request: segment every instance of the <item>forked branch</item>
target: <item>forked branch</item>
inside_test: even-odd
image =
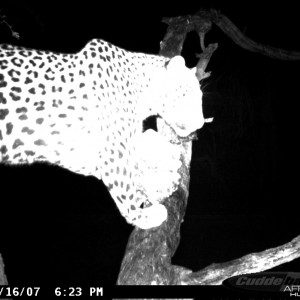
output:
[[[145,231],[136,228],[130,236],[118,280],[118,284],[123,285],[129,284],[158,285],[219,285],[222,281],[235,275],[253,273],[267,270],[300,257],[300,236],[281,246],[256,253],[250,254],[235,260],[219,264],[213,264],[198,272],[193,272],[183,267],[171,265],[171,259],[179,245],[180,237],[180,225],[184,216],[187,202],[189,183],[189,167],[191,156],[191,141],[178,141],[178,147],[181,147],[182,159],[182,168],[181,172],[183,180],[177,191],[168,199],[164,203],[168,210],[168,220],[157,228]],[[206,78],[210,75],[206,68],[213,53],[217,48],[218,44],[211,44],[206,47],[204,39],[206,33],[210,30],[213,23],[219,27],[233,40],[240,46],[250,51],[257,52],[270,57],[285,60],[293,60],[300,59],[300,53],[262,45],[246,37],[227,17],[213,9],[208,11],[200,10],[197,14],[163,19],[164,23],[168,24],[167,32],[161,44],[160,55],[171,57],[181,54],[184,41],[188,32],[195,31],[199,34],[202,53],[198,55],[197,74],[199,80]],[[159,132],[174,139],[167,126],[161,121],[158,125]]]

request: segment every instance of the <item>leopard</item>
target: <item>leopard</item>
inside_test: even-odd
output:
[[[127,51],[101,39],[92,39],[80,51],[73,53],[61,53],[4,44],[0,46],[0,163],[8,165],[18,165],[38,163],[48,163],[85,176],[93,176],[103,181],[121,214],[129,224],[145,230],[160,226],[167,218],[167,211],[161,200],[173,193],[180,180],[179,169],[179,155],[169,141],[165,141],[154,128],[145,130],[144,123],[149,117],[161,118],[180,138],[187,138],[205,124],[202,107],[202,92],[195,68],[186,67],[184,58],[179,55],[170,58],[158,55]],[[150,173],[151,164],[155,170]]]

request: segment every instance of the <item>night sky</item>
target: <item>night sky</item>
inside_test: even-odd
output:
[[[212,263],[225,262],[253,252],[257,252],[286,243],[299,234],[298,186],[299,154],[298,140],[299,62],[285,62],[268,58],[239,48],[215,26],[207,36],[206,43],[218,41],[219,47],[212,57],[208,69],[213,75],[202,82],[204,113],[206,117],[214,117],[214,122],[206,125],[198,133],[198,141],[194,142],[189,201],[182,232],[181,243],[173,259],[174,264],[184,266],[196,271]],[[0,168],[0,185],[1,191],[0,248],[6,267],[6,272],[10,284],[45,284],[50,282],[60,284],[97,284],[110,285],[116,282],[129,234],[133,228],[122,218],[104,185],[95,178],[80,176],[54,166],[41,165]],[[78,52],[91,38],[100,38],[131,51],[156,54],[167,27],[160,20],[166,16],[176,16],[195,13],[201,6],[219,9],[250,37],[256,41],[289,50],[300,50],[300,21],[297,7],[279,5],[262,7],[251,1],[234,6],[227,1],[221,6],[212,1],[196,1],[192,4],[176,1],[163,4],[154,2],[134,4],[99,1],[75,1],[68,5],[66,1],[29,1],[1,0],[0,13],[20,36],[19,40],[12,37],[9,28],[4,24],[0,24],[0,42],[59,52]],[[195,53],[201,52],[196,34],[190,33],[186,41],[183,54],[190,68],[196,63]],[[273,270],[300,271],[299,260]]]

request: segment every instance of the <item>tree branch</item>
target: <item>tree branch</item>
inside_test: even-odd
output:
[[[182,284],[193,285],[219,285],[226,279],[234,276],[265,271],[280,265],[294,260],[295,259],[300,257],[300,235],[290,242],[283,245],[260,252],[246,255],[240,258],[225,263],[213,264],[198,272],[187,274],[182,278]]]
[[[170,40],[170,36],[175,35],[181,42],[178,44],[179,48],[172,48],[175,49],[168,54],[174,56],[172,52],[181,53],[182,47],[186,34],[191,31],[195,31],[203,36],[211,30],[212,24],[216,25],[235,43],[239,46],[249,51],[258,53],[275,59],[291,61],[300,60],[300,51],[291,51],[266,45],[256,42],[248,37],[240,30],[235,25],[231,20],[220,12],[214,9],[208,10],[200,9],[194,16],[189,15],[170,18],[163,18],[163,22],[169,25],[167,33],[165,38]],[[202,51],[205,48],[202,39],[201,42]],[[164,45],[161,45],[161,50],[164,51]]]
[[[5,275],[4,268],[4,263],[0,252],[0,286],[2,285],[6,285],[8,284],[7,279]]]
[[[118,280],[118,285],[135,285],[139,284],[148,285],[215,285],[221,284],[223,280],[236,275],[264,271],[284,263],[291,261],[300,256],[300,236],[284,245],[257,253],[250,254],[235,260],[219,264],[213,264],[198,272],[193,272],[187,268],[171,265],[171,259],[179,245],[180,237],[180,225],[184,216],[187,202],[189,183],[189,172],[192,140],[178,140],[170,127],[166,125],[162,119],[158,119],[158,131],[171,141],[176,143],[180,149],[182,165],[181,169],[182,181],[176,192],[163,203],[168,210],[168,220],[159,227],[146,231],[135,228],[129,239]],[[207,77],[211,74],[205,72],[211,56],[218,46],[217,44],[211,44],[206,47],[204,41],[205,35],[211,28],[212,22],[216,23],[223,31],[239,45],[245,49],[280,59],[300,59],[299,52],[292,52],[261,45],[249,39],[238,30],[229,19],[214,10],[207,11],[201,10],[195,16],[190,15],[172,18],[164,18],[163,22],[168,24],[167,32],[161,44],[160,55],[168,57],[180,55],[184,41],[188,32],[194,30],[199,34],[202,53],[198,55],[197,72],[199,80]]]
[[[279,48],[276,48],[271,46],[258,43],[248,37],[239,30],[230,19],[221,13],[216,11],[213,8],[210,12],[211,17],[211,21],[214,23],[234,42],[241,47],[247,50],[252,52],[256,52],[269,57],[281,60],[289,60],[287,61],[296,60],[300,60],[300,52],[294,51],[290,51]]]

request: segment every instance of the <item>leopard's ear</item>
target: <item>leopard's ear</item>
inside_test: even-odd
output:
[[[179,56],[174,56],[174,57],[170,59],[166,65],[166,67],[167,71],[174,72],[180,72],[185,66],[185,61],[183,57],[178,55]]]

